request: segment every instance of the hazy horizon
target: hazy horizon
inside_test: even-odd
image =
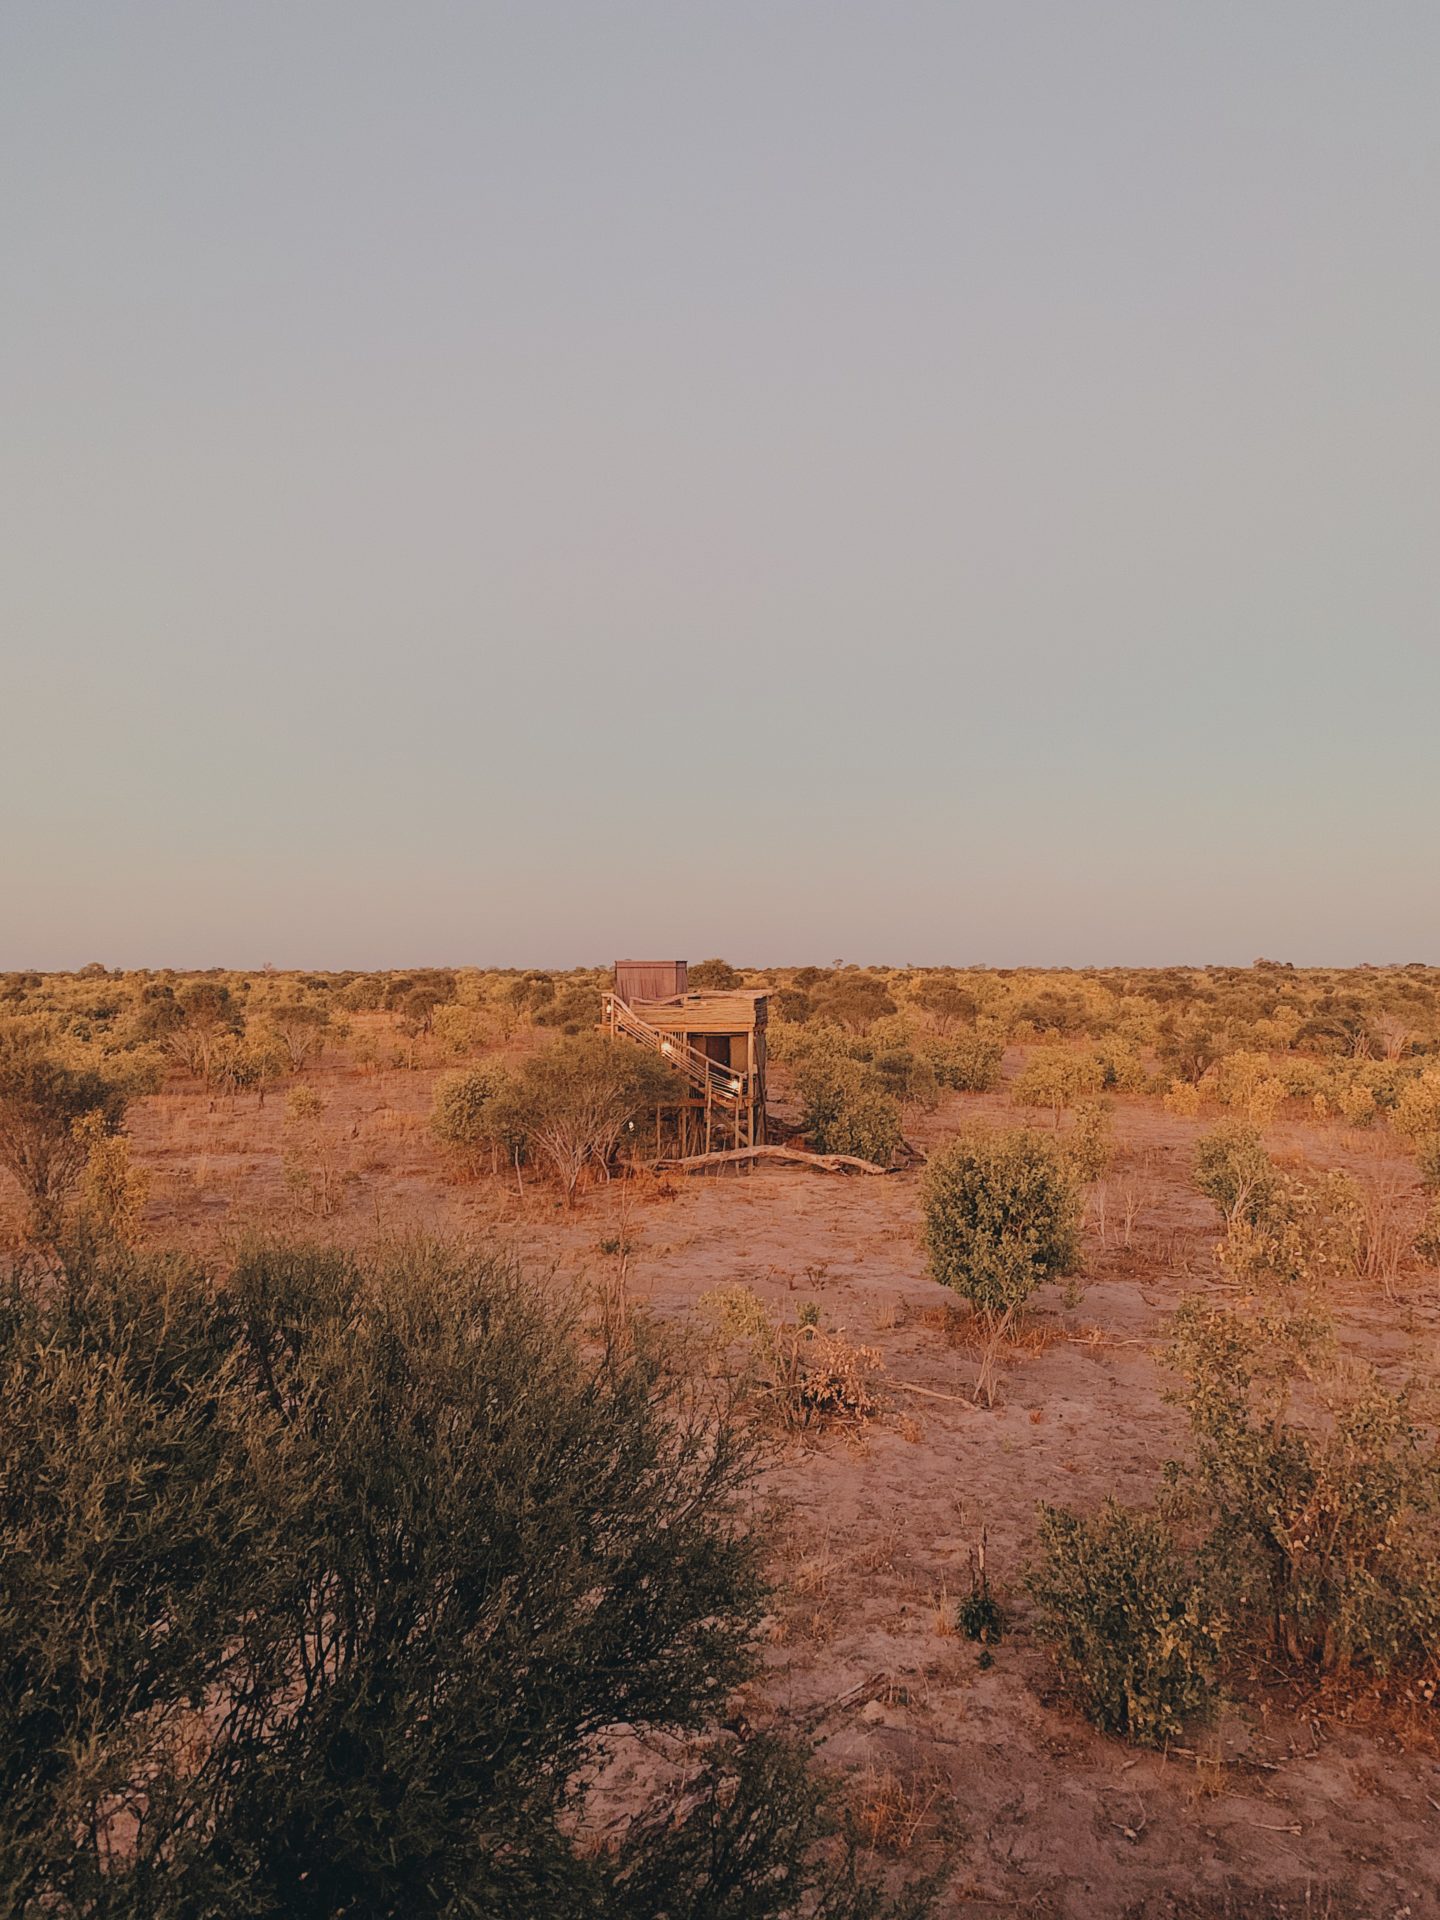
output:
[[[995,966],[1440,962],[1435,843],[1440,682],[1440,115],[1440,12],[1411,5],[805,5],[308,5],[57,4],[0,19],[0,407],[0,968],[603,964],[621,952]]]

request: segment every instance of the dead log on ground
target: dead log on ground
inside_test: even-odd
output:
[[[843,1154],[821,1154],[780,1146],[756,1146],[651,1162],[650,1167],[653,1172],[691,1172],[728,1164],[767,1159],[808,1166],[825,1172],[842,1173],[856,1172],[871,1175],[884,1175],[900,1170],[882,1166],[855,1156]]]

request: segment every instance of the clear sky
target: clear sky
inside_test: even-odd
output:
[[[8,0],[0,32],[0,966],[601,962],[620,951],[781,962],[1440,961],[1440,6],[1357,0],[763,0],[385,0]]]

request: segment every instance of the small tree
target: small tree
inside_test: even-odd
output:
[[[702,991],[726,991],[740,988],[743,984],[743,975],[722,958],[712,958],[700,962],[688,969],[688,980],[691,988]]]
[[[1065,1047],[1041,1047],[1032,1050],[1022,1071],[1011,1087],[1012,1099],[1018,1104],[1051,1109],[1057,1131],[1062,1111],[1082,1101],[1094,1099],[1104,1086],[1104,1066],[1097,1057]]]
[[[303,1003],[294,1003],[270,1009],[268,1024],[285,1057],[291,1071],[298,1072],[321,1053],[330,1023],[330,1014],[324,1007]]]
[[[1078,1256],[1079,1191],[1072,1171],[1044,1136],[1025,1129],[971,1132],[957,1136],[931,1158],[923,1182],[924,1230],[931,1271],[937,1280],[963,1294],[992,1325],[1006,1322],[1041,1282],[1070,1270]]]
[[[127,1102],[124,1090],[95,1071],[70,1068],[21,1041],[9,1044],[0,1053],[0,1161],[21,1187],[29,1207],[29,1230],[35,1238],[50,1239],[59,1230],[64,1204],[84,1168],[95,1138],[119,1131]]]
[[[810,1005],[815,1018],[831,1022],[854,1033],[864,1033],[878,1019],[894,1015],[898,1009],[883,979],[869,974],[845,971],[832,976],[817,984],[810,992]]]
[[[525,1139],[531,1159],[549,1168],[560,1184],[567,1206],[572,1205],[580,1183],[589,1168],[605,1170],[622,1139],[658,1108],[674,1104],[681,1096],[678,1078],[659,1056],[593,1032],[563,1038],[528,1061],[508,1084],[498,1121]]]
[[[927,978],[916,987],[911,996],[913,1003],[931,1016],[940,1032],[944,1035],[953,1024],[974,1022],[978,1008],[974,994],[950,978],[940,975]]]
[[[174,1005],[178,1015],[155,1016],[163,1028],[163,1039],[174,1057],[190,1074],[209,1080],[214,1051],[244,1031],[244,1016],[227,986],[212,980],[197,980],[185,985],[174,994]]]

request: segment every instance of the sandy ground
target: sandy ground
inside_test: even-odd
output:
[[[413,1229],[504,1240],[538,1269],[613,1281],[618,1260],[601,1243],[629,1240],[628,1289],[664,1316],[693,1316],[697,1297],[720,1282],[745,1282],[782,1311],[814,1299],[825,1319],[885,1356],[885,1412],[861,1433],[782,1447],[759,1494],[778,1583],[764,1678],[750,1711],[810,1731],[825,1762],[849,1774],[855,1803],[887,1857],[924,1864],[946,1853],[955,1873],[939,1911],[959,1915],[1144,1916],[1218,1914],[1440,1915],[1440,1748],[1422,1710],[1295,1693],[1262,1680],[1187,1747],[1150,1755],[1096,1734],[1057,1693],[1048,1659],[1030,1638],[1022,1577],[1042,1499],[1090,1507],[1108,1493],[1143,1501],[1156,1491],[1162,1461],[1184,1444],[1155,1345],[1182,1295],[1215,1284],[1212,1211],[1188,1183],[1189,1152],[1204,1123],[1171,1117],[1149,1099],[1117,1102],[1115,1164],[1090,1195],[1079,1288],[1041,1292],[1024,1341],[1006,1357],[993,1409],[972,1403],[977,1358],[946,1331],[943,1292],[924,1274],[916,1174],[844,1179],[779,1168],[628,1183],[596,1191],[567,1217],[543,1189],[450,1181],[426,1131],[432,1070],[363,1073],[329,1060],[307,1075],[327,1104],[316,1131],[335,1210],[322,1217],[284,1178],[284,1096],[227,1103],[186,1087],[143,1101],[131,1119],[135,1155],[151,1174],[150,1236],[220,1248],[248,1226],[283,1225],[354,1242]],[[1353,1286],[1342,1303],[1346,1338],[1386,1366],[1435,1374],[1440,1344],[1440,1281],[1404,1272],[1386,1288]],[[1420,1213],[1413,1169],[1388,1136],[1277,1123],[1271,1149],[1354,1170],[1387,1190],[1402,1218]],[[953,1622],[983,1532],[992,1582],[1014,1622],[988,1667]],[[1003,1094],[954,1098],[936,1114],[911,1116],[910,1137],[924,1149],[977,1115],[1010,1124],[1018,1117]]]

